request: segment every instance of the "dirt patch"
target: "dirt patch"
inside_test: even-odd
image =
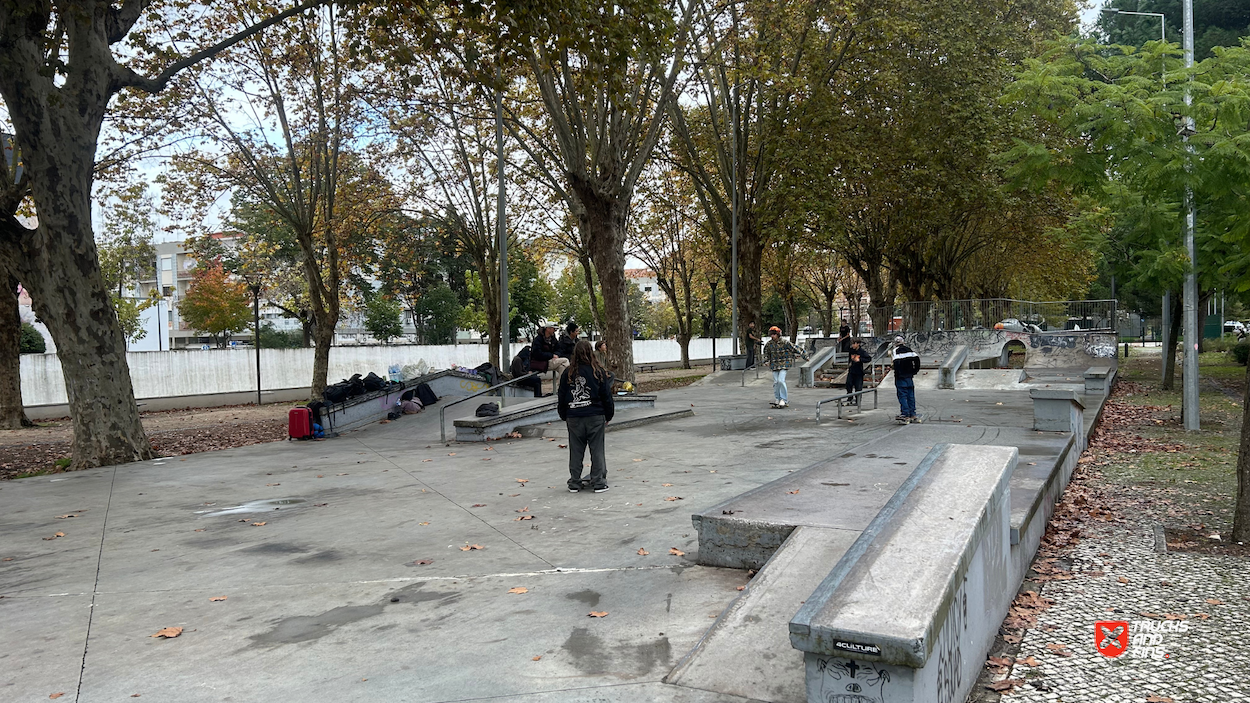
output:
[[[663,390],[688,386],[708,375],[704,372],[694,373],[690,370],[679,370],[684,372],[686,375],[655,379],[651,378],[645,378],[639,373],[636,386],[637,392],[645,394]]]
[[[141,420],[157,453],[162,456],[172,456],[244,446],[263,442],[278,441],[286,438],[286,415],[292,404],[248,405],[183,409],[141,413]],[[0,480],[63,471],[71,454],[72,424],[68,418],[38,422],[36,427],[0,432]]]
[[[1209,529],[1204,525],[1186,527],[1171,527],[1165,528],[1167,551],[1245,557],[1250,556],[1250,546],[1226,541],[1227,535],[1222,535]]]

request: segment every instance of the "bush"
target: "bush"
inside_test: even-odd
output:
[[[261,347],[266,349],[289,348],[300,348],[304,346],[302,332],[295,330],[286,330],[282,331],[276,330],[272,324],[265,323],[261,325],[260,340]]]
[[[41,333],[29,323],[22,323],[20,331],[19,342],[20,353],[39,353],[41,354],[46,352],[46,343]]]
[[[1232,349],[1232,355],[1237,364],[1246,365],[1248,360],[1250,360],[1250,342],[1244,341],[1236,344]]]

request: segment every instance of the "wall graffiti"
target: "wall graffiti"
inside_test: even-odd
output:
[[[821,676],[821,684],[819,696],[820,703],[885,703],[885,686],[890,680],[890,673],[883,668],[849,659],[821,657],[817,659],[817,671]]]
[[[956,593],[946,620],[940,633],[937,647],[940,651],[938,662],[937,683],[938,703],[954,703],[962,684],[962,660],[961,643],[968,625],[966,581],[966,577]]]

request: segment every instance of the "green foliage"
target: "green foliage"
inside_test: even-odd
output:
[[[1233,359],[1240,365],[1246,365],[1249,360],[1250,362],[1250,342],[1242,341],[1233,346],[1231,351]]]
[[[461,312],[461,307],[458,297],[445,283],[428,291],[419,299],[413,310],[416,317],[418,334],[424,344],[448,344],[454,342],[458,322]]]
[[[379,342],[385,344],[403,335],[402,318],[402,309],[398,302],[379,295],[372,295],[366,304],[366,314],[364,322],[365,329]]]
[[[532,330],[546,316],[549,301],[554,297],[553,288],[529,252],[519,249],[510,251],[509,272],[510,285],[509,294],[510,332],[511,338],[515,339],[524,331]]]
[[[567,265],[552,286],[552,294],[547,307],[547,313],[550,318],[558,323],[566,323],[575,320],[583,330],[584,336],[601,331],[596,329],[596,319],[602,319],[603,308],[602,297],[597,298],[600,316],[596,317],[591,307],[591,298],[580,263]],[[597,287],[597,275],[594,280]]]
[[[40,332],[29,323],[22,323],[20,328],[19,349],[21,354],[33,353],[37,353],[41,354],[46,352],[46,341]]]
[[[247,329],[252,320],[250,297],[245,284],[229,279],[220,263],[205,263],[196,268],[190,289],[179,304],[180,316],[193,328],[214,337],[219,347],[224,347],[233,332]]]
[[[1204,0],[1193,5],[1195,59],[1203,60],[1213,55],[1214,48],[1220,46],[1237,46],[1240,38],[1250,34],[1250,6],[1243,0]],[[1125,15],[1102,11],[1098,19],[1097,28],[1108,44],[1139,46],[1160,38],[1160,21],[1158,17]],[[1166,36],[1168,41],[1179,43],[1182,39],[1182,0],[1110,0],[1103,7],[1138,12],[1164,13],[1167,27]]]
[[[272,324],[262,323],[260,334],[260,344],[262,348],[270,349],[287,348],[303,348],[303,337],[300,332],[292,330],[280,331],[275,329]]]
[[[155,287],[147,299],[112,296],[111,300],[121,328],[128,342],[135,342],[145,338],[147,331],[143,326],[141,316],[142,312],[155,305],[161,298]]]

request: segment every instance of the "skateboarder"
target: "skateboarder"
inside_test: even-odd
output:
[[[781,330],[775,326],[771,326],[768,333],[771,340],[764,345],[762,358],[769,366],[773,374],[775,400],[772,404],[773,407],[784,408],[788,406],[788,395],[786,383],[786,374],[788,369],[792,367],[796,359],[801,357],[805,360],[809,357],[804,351],[792,343],[781,339]]]
[[[849,350],[849,366],[846,381],[847,394],[863,390],[864,370],[864,364],[871,362],[871,357],[862,347],[862,342],[857,338],[853,338]],[[853,400],[848,399],[848,404],[860,405],[859,395]]]
[[[895,345],[892,351],[892,359],[896,390],[901,412],[895,419],[901,423],[919,422],[916,411],[914,377],[920,368],[920,358],[911,348],[905,345],[903,336],[896,336],[894,340]]]

